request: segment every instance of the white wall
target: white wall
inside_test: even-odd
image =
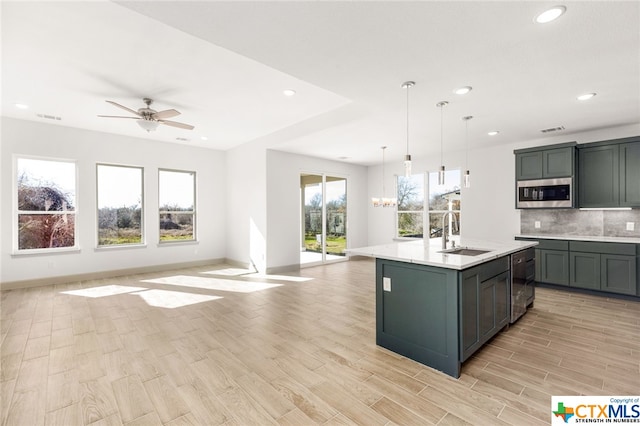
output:
[[[347,248],[353,248],[367,245],[367,167],[272,150],[267,150],[267,218],[268,230],[267,249],[268,269],[288,268],[299,264],[301,240],[300,231],[300,173],[326,174],[330,176],[345,177],[347,181]]]
[[[1,140],[1,177],[0,196],[1,202],[0,283],[10,282],[142,267],[224,258],[226,245],[226,211],[222,202],[226,197],[226,156],[224,152],[90,131],[49,124],[12,119],[4,117],[2,121]],[[13,197],[13,158],[15,154],[76,160],[78,175],[77,201],[78,219],[76,230],[79,238],[80,252],[33,255],[12,255]],[[117,248],[96,250],[96,162],[131,165],[144,167],[145,210],[144,215],[147,244],[145,248]],[[197,180],[197,222],[198,244],[158,245],[159,232],[158,201],[158,167],[196,171]]]
[[[469,151],[469,168],[471,176],[471,188],[462,188],[462,213],[461,236],[469,238],[499,241],[509,240],[520,233],[520,212],[515,207],[515,159],[513,151],[517,149],[575,141],[579,143],[585,143],[640,135],[640,124],[613,127],[568,135],[560,135]],[[369,245],[382,244],[391,242],[395,234],[394,209],[374,208],[369,205],[368,214]],[[387,195],[393,195],[395,190],[395,174],[403,174],[401,158],[392,162],[388,159],[385,170]],[[381,166],[368,167],[369,197],[382,194]],[[439,167],[439,155],[430,159],[414,158],[412,171],[436,171]],[[464,152],[445,153],[445,167],[463,169],[464,159]]]
[[[266,202],[267,198],[266,167],[266,150],[262,143],[249,143],[227,151],[227,197],[225,201],[228,220],[226,224],[226,258],[244,265],[252,265],[260,272],[266,272],[266,253],[267,223]]]

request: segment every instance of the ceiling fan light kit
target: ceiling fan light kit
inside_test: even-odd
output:
[[[174,109],[170,109],[161,111],[157,111],[150,108],[150,106],[154,101],[150,98],[143,98],[143,101],[147,106],[140,108],[136,111],[115,102],[107,100],[107,102],[130,113],[135,115],[134,117],[126,116],[116,116],[98,115],[98,117],[109,118],[119,118],[136,119],[139,126],[148,132],[155,131],[160,124],[187,130],[193,130],[195,126],[187,124],[168,120],[165,119],[180,115],[181,113]]]

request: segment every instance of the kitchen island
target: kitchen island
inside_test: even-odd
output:
[[[421,240],[350,249],[348,254],[376,257],[376,343],[381,346],[457,378],[460,374],[460,364],[509,323],[511,293],[510,280],[510,256],[537,245],[530,241],[510,241],[502,243],[463,239],[458,252],[467,254],[456,254],[452,250],[443,251],[440,245],[427,245]]]

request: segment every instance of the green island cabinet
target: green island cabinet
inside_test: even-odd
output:
[[[573,177],[575,168],[576,142],[570,142],[562,144],[540,147],[515,150],[516,164],[516,180],[529,180],[564,177]]]
[[[462,271],[376,258],[376,344],[437,369],[457,379],[460,375],[461,363],[508,324],[510,290],[509,279],[509,256],[505,256]]]
[[[640,296],[640,286],[638,282],[640,267],[640,245],[628,243],[543,239],[517,238],[524,240],[532,240],[540,242],[536,249],[536,281],[542,283],[565,285],[569,287],[636,296]]]
[[[626,138],[580,145],[578,149],[579,179],[578,178],[579,207],[585,208],[630,207],[640,207],[640,136],[638,137]]]

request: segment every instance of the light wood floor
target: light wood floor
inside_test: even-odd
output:
[[[538,289],[535,307],[465,363],[459,381],[375,345],[374,263],[367,259],[304,269],[293,276],[264,278],[234,275],[243,272],[224,265],[2,292],[1,313],[1,421],[8,425],[183,425],[342,424],[543,425],[550,423],[551,395],[637,395],[640,390],[640,303]]]

